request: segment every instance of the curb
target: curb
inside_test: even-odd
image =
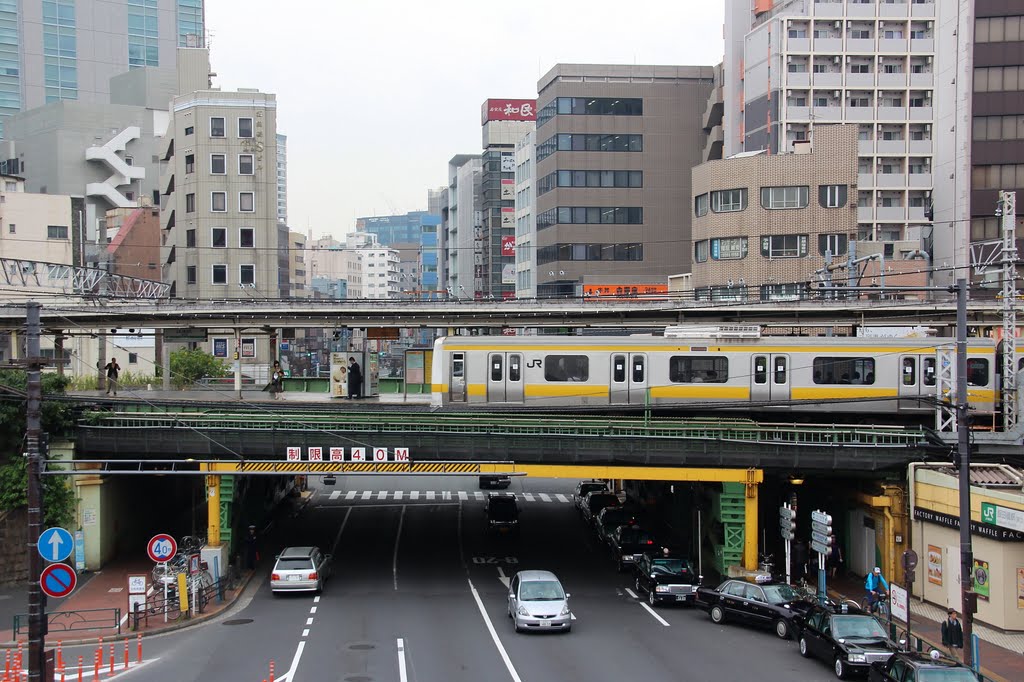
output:
[[[135,638],[140,635],[144,638],[150,636],[172,632],[203,623],[224,614],[237,600],[247,588],[255,575],[255,571],[247,571],[233,597],[230,601],[226,599],[224,608],[214,613],[203,614],[187,619],[169,624],[165,627],[151,629],[140,632],[125,630],[118,634],[103,638],[108,644],[117,640]],[[60,639],[62,647],[79,646],[99,643],[101,637],[97,636],[78,640]],[[19,641],[0,642],[0,647],[7,648],[17,648]],[[53,642],[55,647],[56,637],[47,636],[47,648],[51,647],[49,642]],[[25,644],[24,639],[20,643]]]

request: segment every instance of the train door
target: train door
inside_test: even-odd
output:
[[[524,398],[522,370],[522,355],[518,353],[508,353],[499,352],[488,354],[487,402],[523,402]]]
[[[921,405],[919,399],[922,395],[922,378],[919,374],[918,367],[919,357],[915,355],[901,355],[899,359],[899,378],[898,382],[899,410],[919,408]]]
[[[449,367],[450,374],[449,379],[449,402],[466,402],[466,364],[465,353],[461,352],[453,352],[451,355],[451,361]]]
[[[647,376],[648,370],[646,354],[638,353],[615,353],[611,356],[610,379],[610,404],[645,404],[648,384]]]
[[[751,379],[751,401],[768,403],[775,401],[788,401],[790,397],[790,368],[788,355],[778,354],[756,354],[752,356]]]

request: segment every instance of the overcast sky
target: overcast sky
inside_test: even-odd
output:
[[[288,136],[288,224],[297,231],[340,236],[354,230],[356,217],[426,210],[426,190],[447,184],[447,162],[454,154],[481,152],[480,107],[486,98],[536,98],[537,79],[557,63],[582,63],[714,65],[722,60],[723,0],[668,2],[664,0],[514,0],[502,3],[472,0],[397,1],[275,0],[206,0],[206,18],[216,85],[227,90],[250,86],[278,96],[278,131]]]

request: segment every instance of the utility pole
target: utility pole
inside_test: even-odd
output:
[[[956,401],[958,441],[957,451],[959,463],[959,492],[961,563],[960,577],[962,602],[964,645],[964,663],[972,667],[972,629],[974,610],[976,603],[972,588],[973,556],[971,528],[970,481],[969,418],[967,371],[967,290],[966,279],[960,278],[956,281],[957,304],[956,370]]]
[[[38,682],[45,667],[45,613],[40,582],[42,567],[42,556],[37,549],[44,516],[40,476],[41,444],[42,429],[41,424],[41,368],[45,363],[40,353],[41,318],[39,302],[31,302],[27,304],[26,327],[27,355],[25,359],[27,374],[26,440],[27,454],[28,553],[29,557],[28,609],[29,613],[28,679],[32,682]]]

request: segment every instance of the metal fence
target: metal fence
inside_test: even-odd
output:
[[[57,611],[46,614],[48,632],[74,632],[96,630],[116,630],[117,634],[121,634],[121,626],[122,610],[118,608],[106,608],[102,609],[89,609],[70,611]],[[22,634],[27,633],[29,617],[27,614],[15,614],[13,622],[13,629],[15,638]]]

